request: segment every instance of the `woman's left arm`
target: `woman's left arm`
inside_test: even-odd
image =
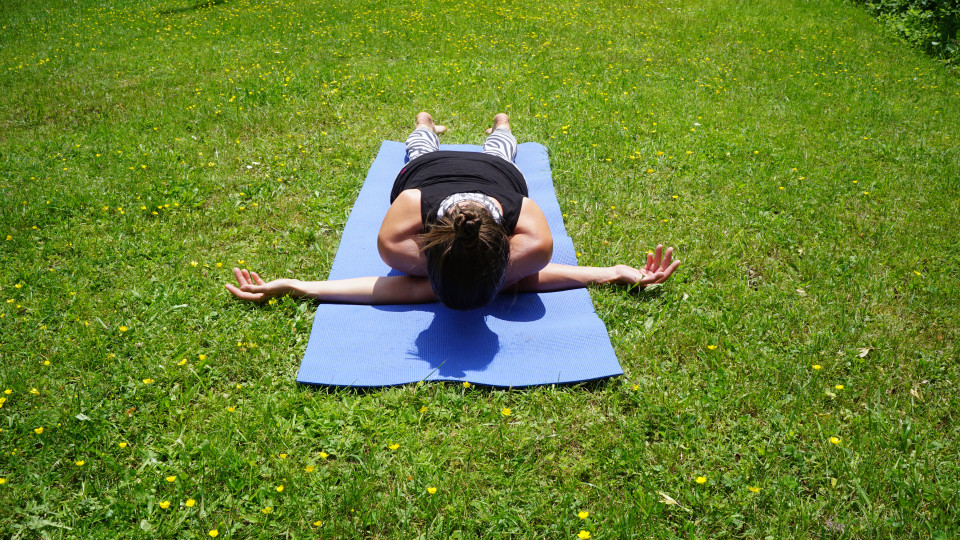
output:
[[[532,199],[524,198],[518,222],[510,239],[510,257],[505,276],[505,288],[515,284],[524,278],[536,274],[546,267],[551,259],[553,247],[553,238],[545,216],[537,204]]]

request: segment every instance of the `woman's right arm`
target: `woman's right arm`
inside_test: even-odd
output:
[[[427,279],[407,276],[369,277],[322,281],[303,281],[295,279],[278,279],[266,283],[256,272],[234,268],[234,272],[238,285],[226,284],[225,288],[239,299],[257,302],[262,302],[274,297],[288,295],[294,297],[310,298],[329,303],[368,304],[414,304],[434,302],[438,300]]]

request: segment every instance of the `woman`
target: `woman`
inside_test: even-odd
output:
[[[436,125],[430,114],[422,112],[417,115],[415,128],[405,143],[409,162],[396,178],[391,195],[391,202],[378,235],[378,250],[383,261],[406,276],[374,277],[308,282],[288,278],[265,282],[255,272],[233,268],[238,285],[224,286],[239,299],[259,301],[282,295],[313,298],[325,302],[372,304],[410,304],[440,301],[453,309],[466,310],[487,306],[500,291],[543,292],[581,287],[592,284],[620,284],[643,287],[668,280],[681,261],[672,261],[673,249],[658,246],[654,254],[647,255],[647,264],[639,270],[622,264],[610,267],[581,267],[549,263],[554,243],[545,216],[535,202],[527,197],[527,186],[519,169],[513,163],[518,148],[506,114],[497,114],[481,153],[440,151],[438,136],[446,127]]]

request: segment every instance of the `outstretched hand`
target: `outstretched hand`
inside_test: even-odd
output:
[[[232,284],[225,284],[225,288],[239,299],[257,302],[262,302],[274,297],[290,293],[293,280],[285,279],[278,279],[266,283],[256,272],[249,271],[245,269],[234,268],[233,271],[239,287]]]
[[[680,260],[672,260],[673,248],[664,249],[662,245],[658,245],[654,253],[648,253],[646,265],[639,269],[624,265],[618,265],[613,268],[617,274],[616,283],[637,286],[641,288],[651,285],[666,282],[680,264]]]

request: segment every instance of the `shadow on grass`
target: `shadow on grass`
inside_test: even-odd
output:
[[[178,8],[174,8],[158,11],[158,14],[165,15],[177,14],[206,8],[210,8],[227,2],[227,0],[209,0],[199,2],[191,6],[187,6]]]

